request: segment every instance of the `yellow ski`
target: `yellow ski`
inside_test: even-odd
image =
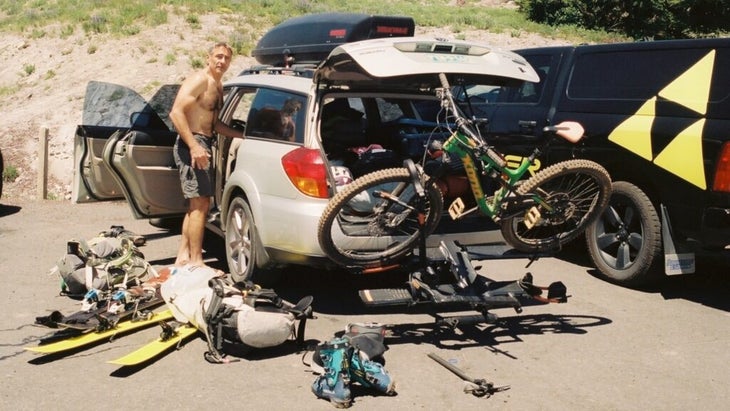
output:
[[[148,318],[137,320],[129,320],[118,323],[114,328],[101,332],[90,332],[78,335],[51,343],[32,347],[25,347],[25,349],[31,351],[42,354],[52,354],[80,348],[106,339],[112,340],[115,336],[128,333],[132,331],[151,326],[163,321],[169,320],[173,318],[172,312],[169,309],[158,313],[154,313]]]
[[[133,352],[114,360],[108,361],[108,363],[124,366],[133,366],[142,364],[155,358],[169,350],[183,343],[189,338],[196,334],[198,330],[193,326],[189,324],[185,324],[181,325],[176,328],[168,324],[163,324],[163,330],[159,338],[141,347]]]

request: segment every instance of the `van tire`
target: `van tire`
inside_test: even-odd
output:
[[[250,206],[244,197],[235,195],[228,208],[225,229],[225,242],[226,260],[232,279],[237,282],[243,282],[250,281],[266,287],[273,286],[280,278],[279,270],[261,268],[263,262],[268,262],[268,256],[263,248]]]
[[[614,183],[609,205],[602,215],[588,227],[585,234],[588,251],[601,277],[613,283],[629,287],[639,287],[653,284],[661,278],[661,258],[662,248],[661,223],[655,207],[647,195],[638,187],[628,182],[619,181]],[[623,256],[623,263],[619,260]]]

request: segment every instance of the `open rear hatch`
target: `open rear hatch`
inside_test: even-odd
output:
[[[358,83],[369,84],[379,83],[392,85],[396,90],[405,86],[421,88],[441,87],[438,74],[444,72],[452,85],[463,84],[490,84],[497,85],[518,84],[524,81],[538,82],[539,78],[536,72],[524,58],[512,52],[482,44],[452,40],[412,37],[410,38],[388,38],[368,40],[355,43],[343,44],[335,48],[320,66],[315,74],[315,81],[330,85],[337,85],[358,88]]]

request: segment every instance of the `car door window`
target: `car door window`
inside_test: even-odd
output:
[[[304,139],[304,107],[307,99],[303,96],[277,90],[261,88],[257,92],[251,103],[251,108],[248,113],[247,130],[246,135],[250,136],[283,141],[302,143]]]
[[[225,91],[226,95],[231,94],[230,98],[226,97],[224,101],[228,101],[229,103],[222,118],[222,121],[235,129],[244,131],[246,127],[246,123],[255,95],[255,89],[238,88],[233,90],[227,89]]]

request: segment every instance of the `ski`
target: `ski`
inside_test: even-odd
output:
[[[190,324],[168,323],[161,323],[163,330],[157,339],[124,356],[107,362],[109,363],[124,366],[133,366],[140,365],[156,358],[174,347],[178,346],[197,333],[198,329]]]
[[[111,328],[103,331],[93,331],[72,336],[54,342],[33,347],[25,347],[26,350],[42,354],[53,354],[84,347],[91,344],[107,339],[111,340],[118,335],[122,335],[136,330],[151,326],[160,322],[172,319],[173,315],[169,309],[158,313],[151,313],[142,319],[122,321],[118,323]]]

